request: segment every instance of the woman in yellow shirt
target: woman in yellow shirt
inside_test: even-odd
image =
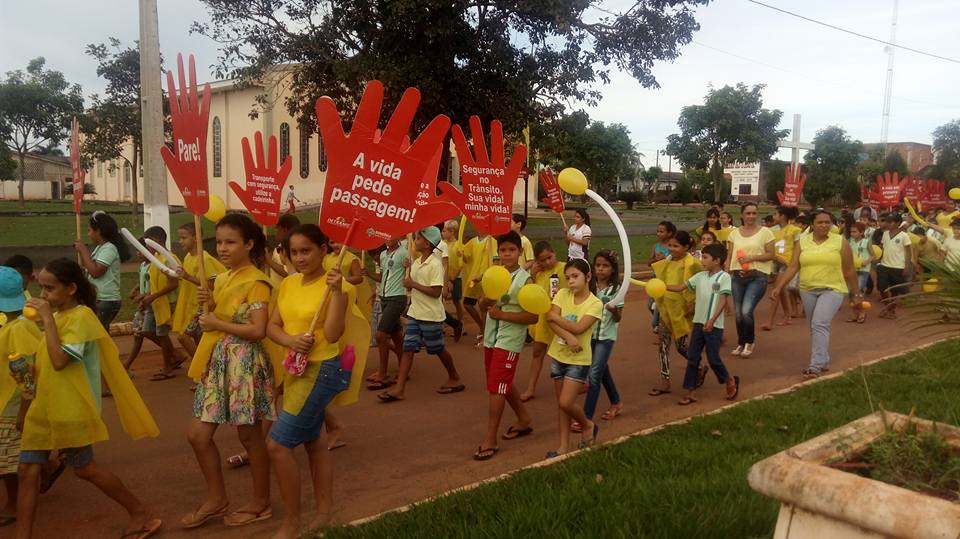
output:
[[[305,224],[293,229],[288,238],[290,257],[298,272],[287,277],[280,285],[276,307],[266,330],[272,340],[293,351],[307,355],[307,365],[302,373],[285,372],[283,376],[284,398],[283,409],[270,434],[268,449],[277,478],[284,506],[284,520],[275,537],[298,537],[300,530],[300,471],[292,451],[303,444],[308,456],[317,510],[311,529],[327,524],[331,513],[332,489],[332,467],[327,444],[322,438],[322,428],[327,414],[326,409],[331,402],[356,400],[369,344],[371,331],[354,299],[355,291],[343,278],[339,268],[325,259],[327,252],[327,238],[315,224]],[[326,308],[313,334],[307,334],[315,314],[326,296]],[[357,363],[352,365],[345,364],[340,344],[352,346]]]
[[[810,365],[802,373],[805,378],[816,378],[829,368],[829,343],[831,322],[851,289],[858,292],[852,296],[854,308],[859,308],[863,298],[859,291],[851,248],[841,235],[830,233],[834,217],[826,210],[817,210],[811,216],[812,222],[811,233],[798,240],[791,263],[778,280],[771,294],[771,299],[775,301],[781,289],[799,272],[799,289],[809,321],[812,340]]]
[[[566,262],[565,271],[568,287],[559,291],[553,300],[551,309],[547,314],[547,320],[556,337],[551,342],[548,354],[552,359],[551,372],[558,403],[560,444],[558,450],[547,452],[547,459],[567,452],[570,438],[571,421],[576,421],[584,428],[578,447],[582,448],[595,444],[600,427],[587,418],[581,405],[577,402],[579,393],[587,381],[592,359],[591,339],[594,326],[602,317],[603,304],[594,294],[596,285],[591,272],[589,263],[582,259],[573,259]]]
[[[732,278],[732,288],[738,337],[738,344],[731,354],[735,356],[749,357],[754,351],[756,325],[754,315],[756,307],[766,291],[775,256],[774,247],[775,239],[771,230],[758,224],[758,206],[753,203],[746,203],[741,208],[742,226],[733,230],[727,239],[728,254],[727,267]]]

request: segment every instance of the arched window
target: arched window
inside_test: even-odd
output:
[[[213,177],[222,177],[222,154],[221,150],[222,136],[221,123],[218,117],[214,117],[213,122]]]
[[[318,139],[318,167],[321,172],[326,172],[327,168],[327,156],[325,150],[324,142],[322,137],[319,132],[317,133]]]
[[[280,125],[280,157],[279,162],[281,163],[285,161],[290,152],[290,129],[288,123],[285,122]]]
[[[305,125],[301,124],[299,127],[300,139],[300,174],[301,178],[305,179],[309,177],[309,148],[311,133]]]

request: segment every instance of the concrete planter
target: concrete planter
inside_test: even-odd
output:
[[[960,505],[941,499],[824,466],[829,460],[861,451],[884,432],[884,418],[877,412],[765,459],[752,466],[748,478],[751,487],[760,493],[778,500],[782,503],[774,535],[775,539],[916,538],[921,539],[960,539]],[[915,423],[921,431],[933,430],[932,422],[886,412],[886,422],[893,429],[901,430],[909,422]],[[960,448],[960,428],[937,423],[936,428],[952,446]]]

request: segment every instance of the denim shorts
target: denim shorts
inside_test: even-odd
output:
[[[170,323],[157,326],[156,321],[155,314],[152,308],[147,308],[143,313],[142,333],[152,334],[161,337],[169,335],[171,329]],[[171,313],[175,308],[175,304],[171,304]]]
[[[407,306],[407,300],[406,296],[394,296],[386,297],[380,296],[381,310],[381,315],[378,322],[377,331],[388,334],[392,334],[401,329],[401,324],[400,320]]]
[[[308,366],[308,374],[311,367],[319,370],[316,380],[310,392],[299,413],[294,415],[282,410],[270,433],[270,437],[281,446],[292,449],[301,444],[317,440],[320,436],[320,430],[324,422],[326,406],[339,394],[350,386],[351,372],[342,370],[339,356],[322,362],[318,367]]]
[[[462,288],[462,277],[458,277],[452,280],[451,298],[454,302],[458,302],[463,299]]]
[[[551,365],[550,376],[553,380],[562,379],[567,379],[582,383],[587,383],[590,365],[575,365],[563,363],[553,358]]]
[[[77,448],[60,449],[59,451],[63,458],[65,463],[73,468],[82,468],[87,466],[93,462],[93,455],[92,444]],[[49,460],[52,450],[22,450],[20,453],[20,463],[25,464],[46,464]]]
[[[438,355],[445,351],[445,338],[443,330],[443,322],[421,321],[408,317],[406,328],[403,341],[403,352],[419,352],[421,347],[421,342],[425,343],[428,354]]]

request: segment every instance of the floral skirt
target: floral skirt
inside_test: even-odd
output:
[[[261,343],[246,341],[234,336],[227,335],[216,344],[206,369],[196,389],[193,414],[201,421],[209,423],[235,425],[251,425],[263,420],[276,420],[274,405],[275,390],[273,369]]]

